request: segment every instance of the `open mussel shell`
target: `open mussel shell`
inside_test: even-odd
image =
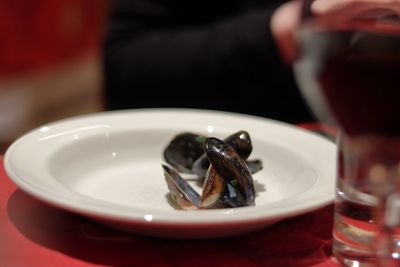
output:
[[[186,132],[177,135],[173,138],[165,149],[163,155],[166,162],[168,163],[180,172],[187,173],[192,173],[192,168],[193,164],[200,156],[204,154],[203,142],[208,137],[198,134]]]
[[[176,202],[182,209],[198,209],[200,205],[200,200],[201,202],[200,196],[178,173],[171,168],[165,165],[162,165],[164,172],[165,179],[171,194],[172,200]]]
[[[203,154],[198,160],[197,159],[193,165],[193,169],[192,170],[194,174],[195,174],[199,177],[205,177],[206,174],[209,166],[210,166],[210,163],[206,154]],[[261,160],[260,159],[257,159],[253,160],[247,160],[245,161],[251,173],[251,174],[255,174],[263,169],[263,165]]]
[[[225,189],[220,199],[226,204],[234,207],[251,206],[255,206],[255,189],[251,173],[244,159],[236,152],[234,148],[223,141],[213,137],[209,137],[204,142],[204,146],[208,159],[219,174],[225,181],[226,183]]]
[[[203,177],[205,176],[210,165],[210,163],[206,154],[204,153],[193,163],[191,171],[199,177]]]
[[[205,179],[203,185],[201,200],[200,206],[203,208],[208,208],[217,206],[221,197],[221,194],[224,192],[226,184],[225,180],[221,177],[217,170],[214,168],[212,164],[211,164],[206,174]]]
[[[253,160],[248,160],[246,161],[246,165],[247,165],[251,173],[252,174],[257,173],[257,172],[262,170],[263,169],[263,165],[261,160],[260,159],[257,159]]]
[[[235,133],[231,135],[224,139],[224,142],[233,147],[240,157],[246,160],[251,153],[253,148],[249,133],[245,131],[241,130],[241,131]],[[200,177],[204,177],[209,167],[210,163],[206,154],[203,154],[194,162],[192,168],[192,172]]]

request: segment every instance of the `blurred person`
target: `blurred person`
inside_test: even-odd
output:
[[[279,35],[280,31],[285,32],[285,25],[291,25],[292,17],[274,19],[285,22],[278,25],[276,32],[271,30],[271,20],[275,12],[285,1],[281,0],[201,1],[159,0],[113,0],[104,50],[104,66],[107,109],[119,109],[153,107],[184,107],[223,110],[251,114],[293,123],[314,120],[303,100],[295,83],[289,62],[291,58],[290,53],[282,57],[281,52],[288,53],[286,47],[278,47],[273,36],[273,32],[281,37],[279,44],[284,46],[287,34]]]

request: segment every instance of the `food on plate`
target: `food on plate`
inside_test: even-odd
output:
[[[262,161],[258,159],[254,160],[248,160],[253,148],[249,134],[245,131],[240,131],[229,136],[223,140],[216,138],[194,133],[186,132],[176,135],[169,143],[165,149],[163,155],[167,164],[162,164],[165,178],[172,200],[178,207],[186,210],[191,209],[195,209],[254,206],[256,194],[252,174],[262,169]],[[183,174],[188,174],[197,177],[198,181],[202,183],[202,190],[201,195],[183,178]]]

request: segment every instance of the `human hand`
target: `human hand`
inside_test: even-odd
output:
[[[311,10],[315,15],[320,16],[335,16],[338,21],[343,19],[346,20],[350,20],[356,18],[374,18],[391,15],[400,15],[400,0],[315,0],[311,6]]]
[[[392,23],[387,23],[388,19],[390,20],[393,16],[398,17],[400,14],[400,0],[315,0],[311,6],[311,11],[318,20],[320,25],[328,24],[332,28],[345,29],[349,27],[362,30],[375,31],[373,30],[392,32],[398,32],[398,26]]]
[[[365,28],[371,30],[375,28],[381,30],[393,31],[397,29],[390,24],[384,23],[384,19],[391,15],[400,16],[400,0],[315,0],[311,5],[311,11],[316,18],[320,19],[321,23],[326,23],[331,26],[335,24],[338,28],[342,28],[346,25],[356,26],[361,29]],[[276,10],[271,21],[271,30],[281,53],[283,59],[286,63],[291,64],[295,60],[296,54],[294,42],[294,34],[296,29],[300,23],[300,17],[302,5],[302,0],[295,0],[286,3]]]
[[[295,52],[294,37],[295,28],[296,29],[300,22],[300,13],[302,5],[301,0],[295,0],[286,3],[280,6],[274,13],[271,19],[271,32],[275,39],[275,41],[284,62],[290,65],[294,61],[296,54]]]

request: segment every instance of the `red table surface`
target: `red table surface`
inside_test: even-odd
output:
[[[337,266],[331,259],[331,253],[332,205],[320,209],[306,214],[285,220],[262,230],[248,234],[226,238],[202,240],[184,240],[162,239],[124,233],[100,225],[84,217],[52,207],[32,197],[18,189],[6,175],[0,155],[0,266],[27,266],[32,267],[43,266],[173,266],[300,266],[330,267]]]

